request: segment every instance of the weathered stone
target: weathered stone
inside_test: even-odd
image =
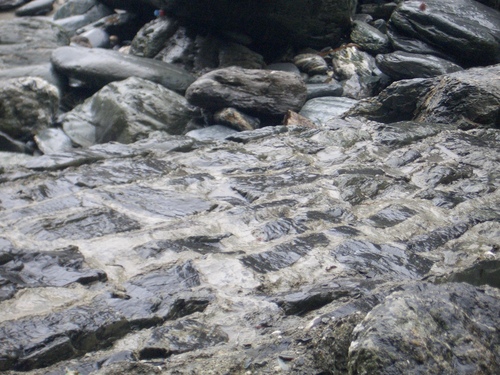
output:
[[[366,52],[360,51],[356,46],[347,46],[346,48],[342,48],[330,54],[332,61],[333,70],[340,80],[345,80],[350,78],[355,75],[362,76],[371,76],[376,67],[374,58]]]
[[[171,134],[182,134],[189,119],[196,113],[182,96],[156,83],[135,77],[126,80],[109,84],[83,103],[65,115],[62,121],[63,128],[66,133],[76,144],[87,147],[94,144],[115,141],[122,143],[131,143],[148,136],[148,133],[157,130],[165,131]]]
[[[398,51],[388,54],[381,54],[376,57],[376,62],[378,67],[381,71],[389,76],[394,80],[418,78],[428,78],[444,74],[451,73],[462,70],[461,67],[449,61],[433,56],[417,54],[412,54],[405,52]]]
[[[72,144],[70,139],[61,129],[57,128],[48,128],[38,132],[34,138],[39,150],[46,154],[51,154],[65,152],[73,150]]]
[[[328,65],[323,57],[318,54],[306,53],[304,54],[300,54],[294,57],[294,64],[302,71],[310,75],[321,74],[325,74],[328,70]]]
[[[250,116],[234,108],[226,108],[219,111],[214,114],[214,120],[216,123],[229,126],[241,131],[249,130],[253,130],[260,127],[260,119]]]
[[[302,80],[294,74],[279,71],[251,70],[232,67],[213,71],[202,76],[190,86],[186,92],[186,97],[189,102],[198,106],[214,110],[232,106],[250,114],[261,115],[282,115],[288,110],[299,110],[304,103],[307,95],[306,86]]]
[[[40,131],[50,126],[55,116],[58,107],[59,95],[57,88],[42,79],[33,77],[28,77],[24,78],[15,78],[3,81],[0,90],[0,130],[14,138],[24,140],[29,140]]]
[[[136,35],[133,40],[131,46],[130,53],[137,56],[152,58],[157,55],[164,46],[168,39],[173,36],[178,27],[178,23],[172,19],[166,18],[158,18],[143,26]]]
[[[343,88],[338,82],[333,80],[333,81],[329,83],[307,84],[307,100],[319,97],[329,97],[342,96]]]
[[[408,36],[416,38],[435,46],[456,58],[468,66],[473,66],[500,63],[500,13],[486,6],[471,0],[427,0],[423,9],[421,9],[421,1],[412,0],[402,2],[391,17],[390,23],[398,30]]]
[[[320,97],[311,99],[306,102],[300,111],[299,114],[311,120],[320,125],[325,123],[331,119],[339,117],[353,107],[358,101],[353,99],[327,96],[328,97]]]
[[[374,54],[387,53],[390,49],[390,45],[388,37],[372,26],[367,23],[359,21],[353,21],[353,28],[350,35],[352,42],[357,44],[364,50],[370,53]]]
[[[93,87],[99,88],[111,82],[122,80],[133,76],[149,80],[160,84],[168,88],[177,92],[183,93],[186,89],[194,80],[194,76],[180,68],[169,64],[154,60],[127,55],[120,54],[119,52],[100,49],[91,49],[72,47],[62,47],[53,52],[51,60],[57,70],[72,78],[83,81]]]
[[[499,371],[500,356],[497,350],[499,339],[495,332],[499,325],[497,310],[500,304],[500,296],[497,289],[489,288],[478,289],[469,285],[452,283],[436,286],[429,284],[418,283],[390,296],[381,304],[375,307],[354,330],[349,353],[348,368],[351,373],[418,373],[438,374],[443,372],[464,374],[477,372],[489,374],[493,374]]]

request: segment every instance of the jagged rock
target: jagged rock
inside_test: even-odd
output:
[[[454,57],[468,66],[486,65],[500,63],[500,12],[472,0],[427,0],[423,3],[422,1],[411,0],[402,2],[392,15],[390,21],[393,27],[405,35],[420,40],[437,47]]]
[[[493,374],[499,371],[500,356],[496,348],[499,344],[499,339],[495,332],[499,325],[497,310],[500,303],[500,295],[497,289],[487,288],[478,289],[470,285],[453,283],[437,286],[419,283],[412,286],[406,286],[402,291],[394,293],[373,309],[354,329],[349,353],[348,370],[353,373],[418,373],[422,372],[430,374],[449,373],[479,373]]]
[[[304,103],[307,95],[306,86],[300,77],[292,73],[273,71],[246,69],[231,67],[213,71],[204,75],[194,82],[186,91],[186,99],[194,105],[213,110],[231,106],[253,115],[282,115],[288,110],[299,110]]]
[[[500,64],[491,67],[470,69],[428,79],[418,79],[398,81],[394,83],[380,93],[377,97],[361,102],[345,115],[359,115],[382,122],[390,122],[406,120],[413,120],[420,122],[455,124],[462,128],[487,127],[499,127],[499,112],[500,94],[498,88],[498,73],[500,69]]]
[[[123,143],[132,143],[142,138],[146,138],[149,132],[160,130],[173,134],[182,134],[188,121],[195,113],[194,108],[190,107],[184,98],[178,94],[156,83],[135,77],[131,77],[123,81],[112,83],[106,86],[82,104],[65,115],[62,121],[63,128],[66,133],[76,144],[87,147],[94,144],[115,141]]]
[[[419,54],[412,54],[405,52],[398,51],[388,54],[381,54],[376,57],[376,62],[378,67],[381,71],[389,76],[394,80],[410,79],[415,78],[428,78],[444,74],[451,73],[462,70],[461,67],[451,62],[434,56],[430,56]]]
[[[14,138],[27,141],[40,131],[50,126],[56,113],[59,100],[59,93],[56,87],[42,79],[33,77],[27,77],[25,78],[15,78],[3,81],[0,90],[0,130]],[[19,116],[20,112],[24,115]]]
[[[35,18],[18,18],[0,22],[0,60],[4,68],[17,68],[21,66],[36,65],[49,62],[52,51],[58,47],[68,45],[70,41],[68,33],[52,22],[47,20]]]
[[[127,55],[114,51],[99,49],[92,49],[73,47],[61,47],[53,52],[51,60],[57,70],[62,73],[70,77],[84,82],[93,87],[100,88],[109,83],[115,81],[119,81],[133,76],[149,80],[160,84],[172,90],[183,93],[190,84],[194,81],[194,77],[185,70],[169,64],[154,60]]]
[[[386,53],[390,51],[390,45],[388,37],[374,27],[365,22],[357,21],[353,21],[353,28],[350,35],[352,42],[360,46],[363,50],[368,52],[374,54]]]

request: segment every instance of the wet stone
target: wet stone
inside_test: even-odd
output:
[[[296,238],[293,241],[275,246],[273,249],[265,252],[250,255],[240,258],[241,262],[245,265],[260,273],[265,273],[279,270],[283,268],[291,266],[316,247],[322,247],[328,245],[329,241],[325,235],[320,233],[318,233]]]
[[[445,244],[451,240],[458,238],[464,234],[470,227],[470,224],[463,222],[451,226],[439,228],[424,234],[413,237],[407,244],[408,251],[409,250],[416,253],[422,252],[426,252],[434,250]]]
[[[79,212],[69,213],[63,218],[57,217],[40,219],[31,224],[20,225],[20,231],[25,234],[31,236],[37,240],[46,241],[52,241],[60,238],[73,239],[86,239],[99,237],[114,233],[129,232],[127,231],[136,230],[141,228],[140,224],[136,221],[123,214],[111,209],[101,208],[96,208]]]
[[[0,278],[1,282],[0,291],[0,300],[10,298],[17,289],[50,286],[66,286],[72,283],[89,284],[98,281],[104,281],[108,278],[103,271],[89,268],[84,266],[84,258],[76,246],[71,246],[66,248],[52,251],[40,252],[25,252],[17,250],[11,250],[6,253],[2,251],[0,253]]]
[[[330,254],[344,267],[352,269],[360,275],[369,278],[389,278],[395,280],[414,279],[418,279],[425,275],[431,269],[433,262],[427,259],[409,252],[402,248],[393,245],[385,244],[376,244],[361,240],[347,240],[332,250]]]
[[[172,355],[205,348],[217,345],[228,341],[228,337],[226,333],[218,327],[211,327],[192,319],[185,319],[154,329],[149,339],[141,349],[138,356],[141,359],[166,358]]]
[[[355,237],[361,235],[362,233],[361,231],[351,226],[338,226],[328,230],[328,234],[341,237],[345,237],[349,238],[350,237]]]
[[[398,205],[391,205],[371,216],[366,219],[366,222],[374,227],[379,228],[384,228],[391,227],[398,224],[415,215],[417,212],[411,209],[404,206]]]

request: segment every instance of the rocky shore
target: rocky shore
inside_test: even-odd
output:
[[[0,0],[0,10],[12,15],[0,19],[0,370],[4,374],[100,375],[115,374],[494,374],[500,373],[500,5],[497,0],[358,1],[352,0],[190,0]]]

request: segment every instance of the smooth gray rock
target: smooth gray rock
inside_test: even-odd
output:
[[[390,51],[390,43],[388,37],[374,27],[365,22],[358,21],[354,21],[352,30],[350,36],[352,42],[357,44],[365,51],[373,54],[386,53]]]
[[[302,79],[295,74],[285,72],[247,69],[231,67],[210,72],[197,79],[186,91],[186,97],[189,102],[200,107],[215,110],[231,106],[253,115],[282,115],[288,110],[299,110],[305,102],[307,94],[306,86]]]
[[[425,1],[425,9],[421,9],[421,1],[412,0],[402,2],[391,17],[390,24],[397,30],[403,34],[423,41],[439,48],[467,66],[473,66],[500,63],[500,12],[472,0],[431,0]]]
[[[439,76],[434,78],[405,80],[395,82],[375,97],[361,102],[345,115],[360,115],[377,121],[386,122],[413,120],[420,122],[431,122],[447,124],[454,124],[462,128],[489,127],[499,128],[499,120],[500,102],[499,79],[500,64],[483,68],[475,68]]]
[[[434,56],[418,54],[413,54],[401,51],[397,51],[389,54],[381,54],[376,56],[376,62],[379,69],[394,80],[410,79],[415,78],[428,78],[448,73],[451,73],[462,70],[460,66],[449,61]]]
[[[358,101],[353,99],[338,97],[319,97],[308,100],[304,105],[300,111],[299,114],[313,121],[318,124],[324,124],[329,120],[336,117],[339,117],[355,105]]]
[[[307,84],[307,100],[309,100],[317,97],[332,96],[341,96],[343,92],[342,84],[341,86],[337,81],[333,81],[329,83]]]
[[[142,58],[129,55],[125,55],[115,51],[95,48],[91,49],[75,47],[64,47],[58,49],[53,52],[51,60],[57,70],[70,77],[84,82],[93,87],[99,88],[111,82],[125,79],[133,76],[149,80],[160,84],[179,93],[183,93],[190,84],[195,80],[194,76],[179,67],[156,60]]]
[[[17,68],[21,66],[36,65],[49,62],[52,51],[57,48],[69,44],[69,34],[60,27],[50,21],[44,19],[23,17],[0,22],[0,63],[3,69],[10,68]]]
[[[194,109],[190,107],[184,97],[156,83],[136,77],[132,77],[122,81],[112,83],[106,86],[94,95],[65,115],[62,121],[64,131],[76,144],[86,147],[94,144],[115,141],[122,143],[131,143],[148,136],[151,131],[160,130],[173,134],[182,134],[187,123],[195,113]]]
[[[500,305],[500,294],[498,289],[486,287],[479,289],[470,285],[453,283],[436,286],[429,284],[419,283],[413,286],[407,286],[387,297],[383,303],[377,306],[354,328],[351,345],[349,349],[348,369],[350,373],[395,374],[439,374],[443,373],[464,374],[476,373],[495,374],[500,370],[500,355],[497,349],[500,344],[500,339],[496,332],[500,325],[497,312]]]
[[[59,101],[59,92],[57,88],[41,78],[31,77],[23,77],[4,80],[0,86],[0,124],[0,130],[14,138],[26,141],[36,134],[40,131],[50,126],[56,114]]]
[[[15,13],[17,17],[18,16],[31,16],[44,15],[52,11],[55,0],[34,0],[17,9]]]
[[[79,34],[79,38],[80,37],[86,38],[93,48],[103,48],[105,49],[110,47],[110,38],[109,34],[105,31],[99,28],[94,28]]]

